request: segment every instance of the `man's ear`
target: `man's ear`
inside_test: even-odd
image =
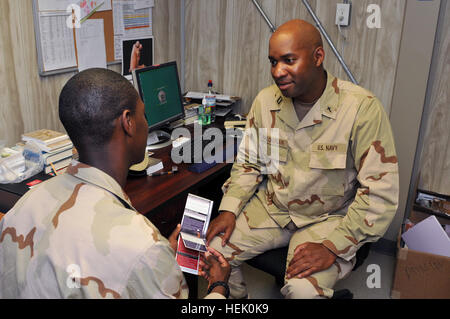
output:
[[[120,117],[120,122],[125,134],[129,136],[133,136],[135,131],[135,122],[129,109],[125,109],[122,113]]]
[[[325,52],[322,46],[319,46],[315,49],[314,53],[314,57],[315,65],[316,67],[320,67],[323,63],[325,56]]]

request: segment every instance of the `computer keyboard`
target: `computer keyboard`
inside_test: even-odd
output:
[[[238,136],[228,137],[228,142],[227,142],[225,133],[222,138],[217,138],[214,136],[211,140],[202,138],[204,136],[194,137],[188,142],[176,148],[172,148],[172,157],[175,155],[185,163],[189,164],[188,169],[194,172],[200,173],[220,163],[233,161],[237,151],[240,141],[240,137]],[[184,153],[188,151],[188,155]]]
[[[198,163],[203,161],[203,155],[206,148],[207,155],[215,155],[217,150],[221,150],[224,142],[223,140],[214,140],[216,139],[209,140],[203,139],[201,135],[200,137],[193,138],[188,142],[175,149],[178,153],[178,154],[184,158],[186,158],[184,153],[187,151],[189,153],[187,156],[188,160],[185,160],[186,163]]]

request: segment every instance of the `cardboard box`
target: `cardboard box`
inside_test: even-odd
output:
[[[413,299],[417,298],[424,299],[450,299],[450,258],[442,256],[416,251],[400,246],[401,242],[401,233],[399,235],[397,246],[397,255],[395,273],[391,295],[392,299]],[[415,223],[430,215],[425,213],[416,211],[412,211],[410,218]],[[439,220],[443,224],[448,224],[449,220]]]

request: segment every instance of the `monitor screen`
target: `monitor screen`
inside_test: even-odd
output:
[[[149,131],[161,127],[179,119],[184,118],[184,110],[176,62],[170,62],[163,64],[157,65],[135,70],[133,76],[134,83],[145,105],[145,112],[149,127]]]

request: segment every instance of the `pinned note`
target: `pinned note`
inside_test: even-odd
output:
[[[104,23],[102,19],[90,19],[85,21],[79,29],[76,29],[76,42],[78,58],[78,67],[80,72],[86,69],[98,67],[106,69],[107,65],[104,31]]]

